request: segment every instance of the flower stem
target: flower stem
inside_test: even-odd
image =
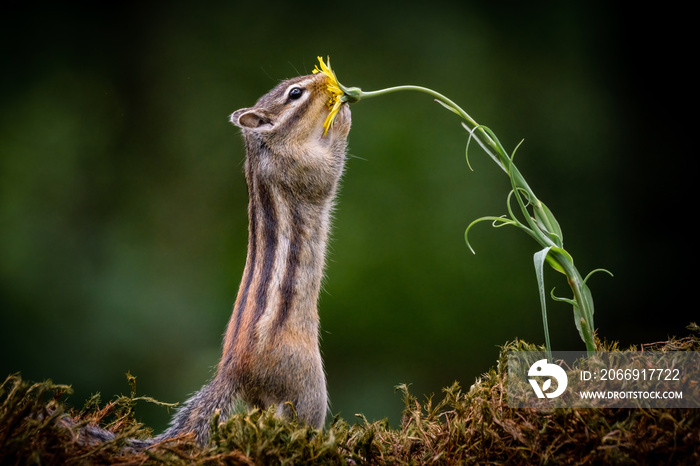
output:
[[[454,102],[442,94],[426,87],[411,85],[401,85],[374,91],[363,91],[358,88],[345,88],[346,92],[350,92],[355,95],[351,101],[355,101],[380,96],[396,92],[405,91],[415,91],[425,93],[434,97],[437,101],[467,122],[466,129],[470,132],[471,136],[476,138],[480,145],[487,153],[513,180],[516,187],[524,189],[527,192],[532,193],[531,189],[498,140],[488,131],[482,126],[477,123],[470,115]]]
[[[405,91],[416,91],[431,95],[442,105],[464,120],[463,126],[493,160],[504,170],[511,180],[512,192],[516,199],[525,218],[526,225],[516,218],[511,209],[509,196],[508,207],[511,219],[506,223],[514,225],[525,231],[543,247],[539,258],[544,259],[556,270],[564,274],[574,295],[572,300],[558,299],[573,303],[576,326],[589,354],[596,351],[593,320],[593,299],[587,285],[574,265],[571,257],[563,248],[563,236],[558,223],[551,212],[536,196],[525,180],[500,142],[488,128],[480,125],[459,106],[454,102],[438,92],[422,86],[406,85],[392,87],[374,91],[363,91],[359,88],[346,88],[340,84],[341,89],[345,92],[344,101],[351,103],[364,99]],[[544,301],[542,301],[543,316],[547,351],[551,354]],[[540,285],[543,300],[543,281]],[[472,224],[484,219],[479,219]],[[528,209],[532,209],[532,215]]]
[[[451,100],[443,95],[429,88],[411,85],[402,85],[374,91],[360,91],[359,99],[364,99],[400,91],[416,91],[425,93],[431,95],[465,120],[474,128],[479,128],[479,125],[464,110]],[[497,151],[497,145],[488,134],[481,130],[487,142],[487,145]]]

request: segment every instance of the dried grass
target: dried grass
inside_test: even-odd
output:
[[[70,392],[70,387],[50,382],[30,383],[13,374],[0,385],[0,464],[174,464],[456,464],[675,464],[700,464],[700,409],[557,409],[549,412],[509,408],[506,401],[507,355],[508,350],[543,350],[520,340],[504,345],[496,367],[480,377],[470,389],[465,391],[456,383],[444,389],[440,400],[431,397],[420,402],[405,386],[396,387],[406,402],[400,429],[391,428],[386,421],[370,422],[361,415],[353,424],[336,417],[327,429],[321,432],[295,422],[277,419],[271,410],[238,414],[225,423],[213,422],[212,441],[204,448],[198,447],[187,437],[164,442],[141,452],[128,451],[128,438],[148,438],[152,433],[135,421],[133,415],[135,395],[118,397],[102,407],[96,396],[79,412],[70,410],[61,399]],[[692,336],[640,346],[645,350],[674,351],[700,351],[697,325],[691,325]],[[79,441],[81,429],[87,425],[98,425],[114,433],[114,438],[105,442],[87,443]],[[602,343],[606,350],[618,349],[616,343]]]

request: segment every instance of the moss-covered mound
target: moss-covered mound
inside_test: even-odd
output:
[[[9,376],[0,387],[0,464],[280,464],[571,464],[700,464],[700,409],[558,409],[548,412],[508,408],[506,399],[507,350],[542,350],[517,340],[504,347],[496,367],[478,379],[468,391],[456,384],[444,390],[441,397],[420,401],[404,386],[398,387],[406,402],[400,429],[391,428],[387,422],[369,422],[361,416],[352,424],[338,417],[322,432],[274,417],[271,411],[255,411],[237,415],[224,424],[213,423],[212,442],[205,448],[197,448],[188,437],[159,444],[137,454],[124,449],[128,438],[147,438],[152,433],[134,420],[133,407],[138,398],[133,395],[119,397],[103,406],[95,396],[82,411],[73,411],[61,401],[71,388],[48,381],[34,384],[23,380],[19,375]],[[643,346],[645,350],[676,351],[700,351],[698,327],[692,326],[692,336]],[[115,433],[114,440],[86,445],[78,440],[81,427],[88,424],[99,425]],[[606,344],[605,349],[617,349],[616,344]],[[69,414],[72,422],[64,421]]]

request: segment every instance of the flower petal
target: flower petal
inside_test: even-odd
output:
[[[330,94],[330,98],[327,104],[327,106],[330,112],[324,123],[324,136],[326,135],[334,120],[337,114],[345,100],[341,98],[345,94],[335,75],[330,66],[330,58],[326,64],[320,56],[318,58],[320,66],[316,65],[313,71],[314,74],[321,73],[327,76],[329,81],[327,85],[327,89]]]

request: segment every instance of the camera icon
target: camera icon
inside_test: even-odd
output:
[[[561,395],[567,387],[568,379],[565,371],[559,365],[548,363],[546,359],[542,359],[535,362],[528,371],[529,381],[538,398],[555,398]],[[541,388],[537,380],[531,377],[550,377],[543,381]],[[547,392],[552,386],[552,379],[555,379],[557,383],[555,391]]]

